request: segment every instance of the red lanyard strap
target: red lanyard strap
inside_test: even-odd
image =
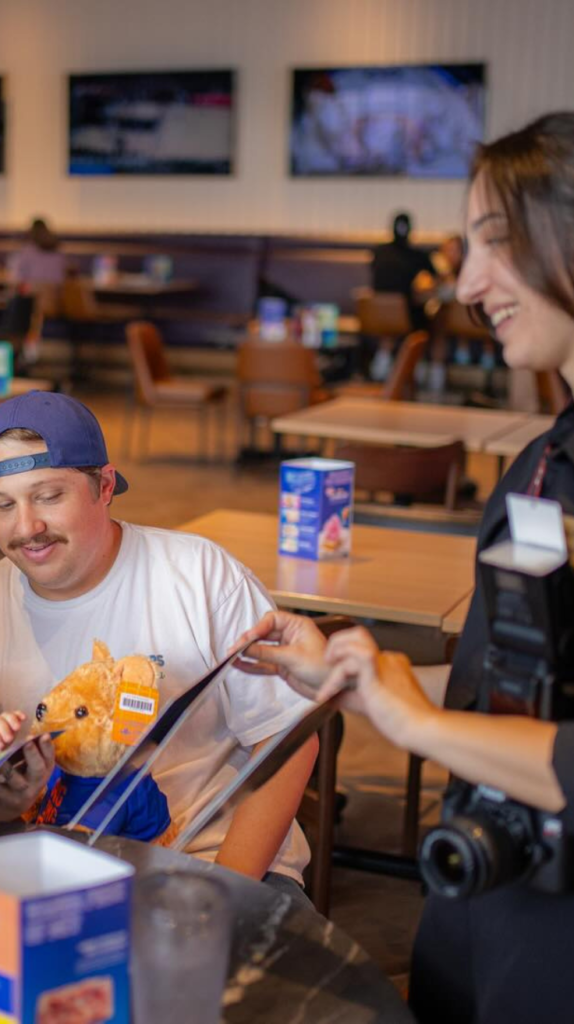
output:
[[[548,460],[552,450],[552,446],[547,444],[537,465],[532,478],[530,482],[526,493],[530,496],[535,497],[540,497],[544,480],[546,473],[548,464]]]

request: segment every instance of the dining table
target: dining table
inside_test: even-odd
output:
[[[276,515],[223,508],[191,520],[177,527],[182,531],[198,534],[225,547],[228,552],[251,569],[266,587],[279,607],[328,614],[340,614],[382,622],[399,623],[442,630],[445,618],[470,591],[474,583],[475,538],[425,532],[357,525],[352,527],[352,548],[349,556],[340,556],[318,561],[278,554],[279,525]]]
[[[213,879],[225,893],[231,925],[230,951],[220,1019],[223,1024],[359,1024],[415,1024],[413,1017],[393,985],[353,938],[315,911],[299,906],[286,894],[238,873],[170,849],[121,837],[103,836],[94,847],[119,858],[135,867],[134,907],[138,920],[145,920],[146,879],[151,875],[175,873],[180,885],[186,887],[187,877]],[[188,930],[182,932],[178,955],[182,961],[173,963],[174,976],[186,978],[185,965],[192,964],[194,936]],[[197,997],[197,974],[190,970],[187,974],[189,1006]],[[65,832],[70,841],[88,842],[86,832]],[[174,1021],[168,1002],[161,1019],[169,1024]],[[134,940],[132,960],[133,977],[137,976],[136,950],[138,945]],[[21,831],[22,826],[3,826],[3,832]],[[149,942],[154,943],[153,922],[151,914]],[[219,976],[220,966],[214,961],[212,970]],[[131,1024],[142,1024],[135,1012]]]
[[[539,425],[532,414],[503,410],[487,410],[454,406],[442,406],[432,403],[393,401],[385,401],[375,397],[341,397],[272,419],[271,426],[274,432],[281,435],[292,435],[371,444],[414,446],[424,448],[445,445],[461,440],[468,452],[483,452],[489,450],[488,446],[529,422],[534,430]],[[541,417],[541,433],[547,418]]]

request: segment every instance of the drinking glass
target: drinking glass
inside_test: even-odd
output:
[[[181,870],[154,873],[137,880],[134,895],[131,974],[133,1019],[135,1024],[219,1024],[221,1001],[227,973],[231,928],[228,898],[224,886],[215,879],[201,877]]]

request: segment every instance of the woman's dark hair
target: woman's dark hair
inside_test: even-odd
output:
[[[57,237],[52,231],[44,220],[40,218],[37,218],[32,221],[29,232],[31,242],[38,248],[44,251],[53,251],[57,249],[59,242]]]
[[[545,115],[520,130],[478,148],[471,172],[471,182],[480,177],[489,198],[501,205],[507,219],[510,253],[513,264],[526,283],[574,318],[574,111]]]

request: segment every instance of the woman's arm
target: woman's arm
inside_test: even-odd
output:
[[[565,805],[565,798],[552,767],[552,756],[557,727],[554,723],[546,723],[522,717],[496,716],[440,710],[450,667],[438,666],[414,670],[405,655],[380,652],[370,633],[362,627],[333,634],[326,645],[312,620],[282,612],[272,612],[241,638],[241,643],[252,642],[246,654],[256,659],[256,664],[243,663],[246,670],[264,673],[279,671],[287,681],[305,695],[323,701],[351,679],[355,688],[344,696],[343,707],[368,716],[382,734],[397,746],[434,760],[470,783],[483,783],[502,790],[513,798],[549,811],[560,811]]]
[[[379,652],[368,631],[360,628],[333,636],[328,644],[325,657],[333,667],[330,677],[318,693],[318,699],[324,699],[341,686],[345,679],[353,678],[356,689],[345,699],[348,707],[368,716],[383,735],[400,747],[436,761],[468,782],[489,785],[501,790],[514,799],[555,813],[565,807],[565,798],[552,767],[552,758],[557,729],[556,723],[543,722],[520,716],[501,716],[443,710],[436,707],[422,689],[405,655]]]

